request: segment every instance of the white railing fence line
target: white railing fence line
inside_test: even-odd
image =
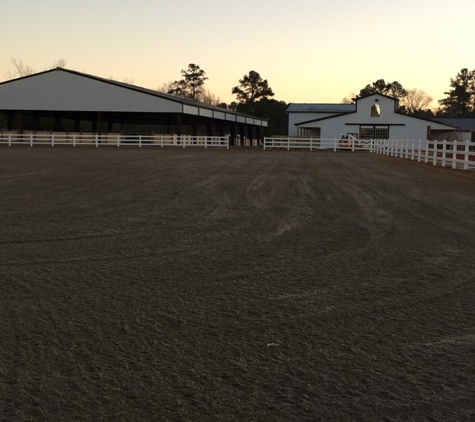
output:
[[[454,169],[475,170],[475,142],[465,141],[453,141],[403,140],[384,140],[380,141],[374,141],[370,152],[399,158],[403,158],[445,167],[451,166]]]
[[[446,141],[410,140],[364,140],[352,139],[297,137],[265,137],[262,145],[264,150],[268,148],[299,149],[330,149],[336,150],[364,151],[399,158],[403,158],[445,167],[450,166],[454,169],[475,170],[475,142],[465,141]]]
[[[264,150],[267,148],[284,148],[288,150],[292,148],[292,149],[296,148],[311,149],[309,150],[321,148],[321,143],[319,138],[315,138],[287,137],[265,137],[262,145]]]
[[[93,146],[97,147],[102,146],[136,146],[140,147],[155,146],[163,147],[168,146],[182,147],[182,148],[195,146],[207,148],[210,147],[225,147],[229,150],[229,135],[223,136],[157,135],[137,135],[105,134],[53,133],[32,133],[28,134],[6,133],[0,133],[0,144],[11,146],[16,145],[27,145],[32,147],[36,145],[49,146],[53,147],[62,145],[73,146]]]
[[[345,139],[331,138],[303,137],[265,137],[262,145],[264,150],[267,148],[283,148],[288,150],[293,149],[322,149],[345,150],[358,151],[362,150],[370,152],[372,140]]]

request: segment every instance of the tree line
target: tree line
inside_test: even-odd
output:
[[[398,82],[386,83],[384,79],[380,79],[368,85],[361,89],[358,95],[353,94],[354,98],[345,98],[341,101],[346,103],[354,101],[357,98],[375,93],[379,93],[393,97],[399,100],[400,107],[399,111],[418,117],[428,118],[435,117],[475,118],[475,70],[470,70],[464,68],[459,71],[455,77],[450,79],[450,89],[444,93],[446,97],[437,101],[439,106],[437,110],[433,110],[428,108],[434,99],[422,90],[415,88],[407,90]]]
[[[287,134],[288,120],[286,111],[289,103],[273,99],[274,93],[267,80],[262,78],[259,73],[253,70],[238,80],[238,84],[230,89],[237,99],[229,104],[221,101],[219,97],[205,89],[205,83],[208,79],[205,72],[198,64],[190,63],[187,69],[181,71],[181,79],[162,84],[156,90],[194,100],[268,120],[268,136]],[[455,77],[450,79],[450,89],[444,93],[446,97],[438,101],[439,105],[438,109],[433,111],[430,107],[434,99],[424,91],[416,88],[406,90],[398,81],[390,82],[380,79],[360,89],[359,93],[354,92],[342,100],[343,103],[353,103],[359,98],[376,93],[390,96],[399,100],[399,111],[406,114],[424,118],[441,117],[475,117],[475,71],[464,68],[459,71]],[[13,71],[9,70],[5,78],[10,79],[35,73],[35,70],[20,60],[12,59]],[[65,67],[66,62],[63,58],[52,63],[50,68]],[[128,78],[123,82],[132,83]]]
[[[195,64],[191,63],[186,70],[181,70],[182,78],[178,80],[164,84],[157,90],[195,100],[253,116],[263,118],[268,120],[267,135],[284,135],[287,131],[287,115],[286,111],[288,104],[283,101],[278,101],[272,98],[274,93],[267,80],[262,78],[258,72],[252,70],[241,79],[238,80],[239,84],[232,88],[231,92],[236,96],[236,101],[227,104],[211,93],[204,88],[205,81],[208,80],[205,71]]]
[[[205,71],[195,64],[190,64],[187,70],[181,70],[183,78],[162,86],[162,90],[168,93],[205,102],[214,105],[262,118],[269,119],[268,135],[281,135],[287,132],[287,115],[286,110],[288,106],[287,102],[273,99],[274,93],[267,80],[262,78],[257,71],[252,70],[238,81],[238,85],[232,88],[231,92],[236,96],[236,100],[228,104],[222,102],[212,94],[204,90],[204,84],[207,79]],[[419,88],[406,89],[397,81],[390,82],[380,79],[360,89],[358,94],[352,93],[349,98],[343,98],[342,103],[353,103],[359,98],[378,93],[399,99],[399,112],[422,118],[447,117],[475,117],[475,70],[471,71],[464,67],[455,77],[450,79],[450,89],[444,93],[446,97],[438,101],[439,107],[436,111],[430,108],[434,98]]]

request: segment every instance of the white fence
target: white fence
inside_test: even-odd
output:
[[[328,139],[293,137],[274,137],[270,138],[266,137],[263,143],[263,149],[269,148],[300,149],[324,149],[359,151],[363,151],[395,157],[409,159],[431,164],[467,170],[475,170],[475,142],[445,141],[411,140],[369,140],[347,139]]]
[[[288,137],[265,137],[263,143],[263,149],[270,148],[284,148],[288,150],[292,148],[292,149],[296,148],[311,149],[320,149],[321,145],[320,139],[316,138],[304,138],[294,137],[296,138]]]
[[[371,145],[371,152],[384,155],[408,159],[445,167],[449,166],[454,169],[458,168],[466,170],[475,170],[475,142],[464,141],[454,141],[450,142],[446,141],[408,140],[383,140],[379,141],[374,141]]]
[[[325,138],[299,137],[265,137],[262,145],[264,150],[267,148],[283,148],[288,150],[293,149],[310,149],[308,150],[319,149],[348,150],[355,151],[362,150],[370,152],[371,148],[371,144],[375,141],[369,140],[347,139]]]
[[[182,147],[182,148],[195,146],[207,148],[210,147],[225,147],[229,150],[229,136],[206,136],[150,135],[92,134],[62,133],[32,133],[28,134],[6,133],[0,133],[0,144],[11,146],[16,145],[34,146],[38,145],[55,147],[63,145],[75,147],[84,146],[114,146],[118,147],[123,146],[136,146],[140,147],[157,146],[161,147],[168,146]]]

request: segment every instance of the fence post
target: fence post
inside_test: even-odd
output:
[[[186,140],[185,139],[185,135],[181,135],[182,145],[183,143],[183,148],[185,148],[185,144]]]
[[[427,139],[425,142],[425,157],[424,162],[427,163],[428,163],[429,159],[429,150],[428,152],[429,146],[429,142]]]
[[[422,143],[421,139],[419,139],[418,152],[418,160],[416,161],[420,162],[422,157],[421,158],[422,152]]]
[[[470,142],[467,140],[465,144],[464,157],[464,170],[468,170],[470,154],[469,156],[469,146]]]
[[[352,152],[356,151],[355,150],[355,143],[353,138],[352,140]]]
[[[76,134],[73,134],[73,147],[76,147]]]
[[[30,144],[32,147],[33,143],[33,134],[30,134]]]
[[[54,147],[54,134],[51,134],[51,146]],[[33,143],[32,144],[33,146]]]
[[[266,141],[267,137],[264,137],[263,148],[264,151],[266,146]]]
[[[229,142],[230,136],[228,135],[226,135],[227,143],[227,149],[229,149]]]
[[[414,160],[415,156],[415,141],[413,138],[412,143],[411,156],[411,160]]]
[[[446,147],[447,141],[445,140],[443,140],[442,158],[442,167],[445,167],[446,165]]]
[[[98,134],[96,134],[95,137],[95,146],[97,149],[98,145]]]
[[[456,169],[457,159],[457,148],[458,148],[457,144],[457,140],[455,140],[453,141],[452,150],[452,169]]]
[[[163,148],[164,144],[164,140],[163,135],[162,133],[160,138],[161,140],[161,148]]]
[[[118,134],[117,137],[117,147],[120,147],[120,136],[122,135]]]
[[[312,137],[310,137],[310,151],[312,151]]]
[[[434,140],[434,146],[433,151],[434,149],[433,156],[433,165],[437,165],[437,140]]]
[[[142,144],[142,137],[140,133],[139,135],[139,148],[141,148]]]
[[[288,137],[287,140],[287,150],[291,149],[290,148],[290,137]]]
[[[335,137],[334,142],[334,152],[336,152],[337,148],[337,140]]]

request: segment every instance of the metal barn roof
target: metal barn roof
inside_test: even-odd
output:
[[[293,103],[288,106],[287,112],[298,113],[348,113],[356,111],[356,104],[336,104],[302,103]]]
[[[463,131],[475,131],[475,118],[439,118],[437,117],[432,119],[441,123],[446,124],[457,127],[458,128]]]
[[[192,100],[132,85],[61,68],[51,70],[0,83],[0,110],[74,111],[107,112],[173,113],[182,113],[259,126],[267,126],[267,120],[245,115],[233,111]]]

